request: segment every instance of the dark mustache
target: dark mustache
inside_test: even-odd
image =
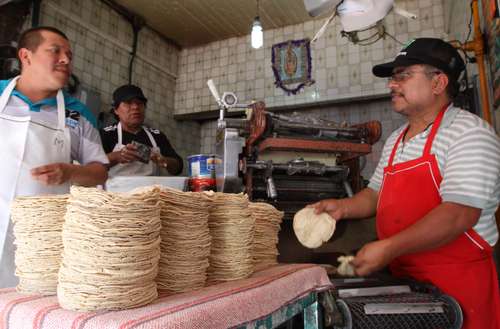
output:
[[[69,65],[63,64],[58,64],[54,66],[54,68],[60,70],[60,69],[64,70],[69,71],[70,69]]]

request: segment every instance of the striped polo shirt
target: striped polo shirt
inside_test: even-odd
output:
[[[440,195],[443,202],[452,202],[482,209],[478,223],[474,226],[474,230],[486,240],[490,245],[494,245],[498,239],[498,232],[495,220],[495,213],[500,200],[500,140],[491,126],[476,115],[450,105],[445,114],[431,148],[431,154],[435,154],[438,162],[439,169],[443,178],[440,188]],[[404,143],[400,142],[397,149],[393,163],[399,163],[418,158],[422,155],[424,146],[432,126],[431,124],[426,130]],[[390,135],[385,144],[380,160],[368,186],[376,191],[380,190],[383,177],[383,169],[387,166],[390,154],[398,137],[408,125],[404,124]]]

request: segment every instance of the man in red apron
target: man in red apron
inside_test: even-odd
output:
[[[454,107],[451,103],[458,90],[457,80],[464,67],[463,60],[452,46],[440,39],[420,38],[413,41],[400,52],[394,61],[374,66],[373,73],[378,77],[388,77],[394,110],[407,118],[408,123],[396,131],[387,139],[381,159],[369,186],[351,198],[338,200],[324,200],[314,205],[316,212],[327,211],[334,219],[370,217],[376,214],[378,241],[366,244],[358,253],[352,263],[358,275],[367,275],[388,265],[395,276],[408,276],[420,281],[430,282],[459,301],[464,314],[464,329],[500,329],[500,299],[497,273],[492,254],[492,246],[499,239],[494,217],[500,197],[500,140],[489,125],[473,114]]]

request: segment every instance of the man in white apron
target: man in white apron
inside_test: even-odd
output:
[[[166,136],[160,131],[144,125],[145,111],[147,100],[140,88],[134,85],[125,85],[116,89],[113,94],[113,111],[119,122],[101,130],[101,136],[104,148],[109,160],[109,176],[156,176],[161,175],[160,168],[164,168],[172,175],[178,175],[182,170],[183,165],[181,157],[174,150]],[[142,154],[138,148],[150,150],[150,156]]]
[[[18,45],[18,55],[21,65],[21,75],[13,79],[0,81],[0,153],[2,157],[0,164],[0,287],[15,286],[18,281],[15,276],[14,251],[10,207],[12,200],[17,196],[69,193],[70,183],[88,186],[92,186],[103,183],[107,177],[106,167],[107,159],[99,144],[100,140],[96,128],[92,128],[90,111],[77,101],[64,94],[61,89],[67,82],[71,72],[71,61],[72,55],[68,39],[61,31],[48,27],[38,27],[26,31],[21,35]],[[76,160],[83,165],[72,164],[71,160]]]

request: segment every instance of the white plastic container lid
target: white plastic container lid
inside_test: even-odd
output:
[[[127,192],[135,188],[148,186],[155,185],[159,185],[177,189],[182,191],[186,190],[187,185],[188,177],[178,176],[115,176],[115,177],[108,179],[105,184],[105,190],[113,192]]]

